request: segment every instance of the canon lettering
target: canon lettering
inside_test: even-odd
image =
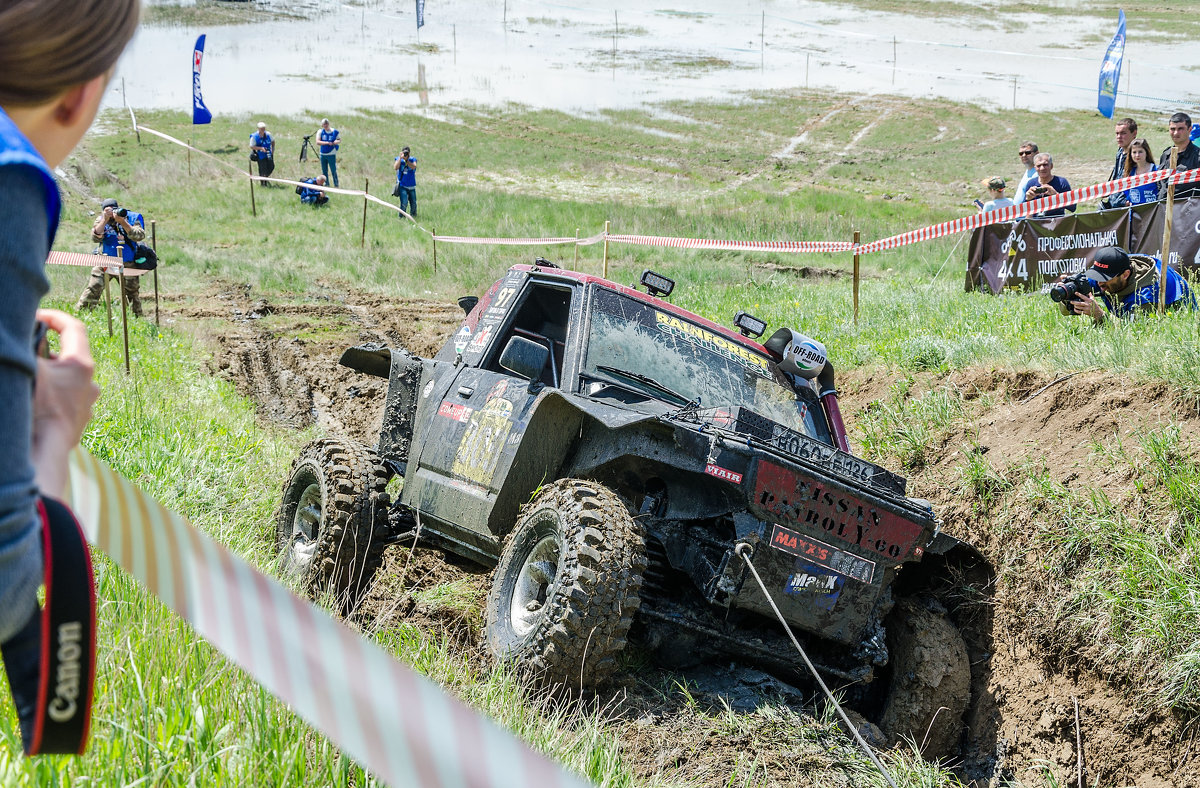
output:
[[[82,622],[76,621],[63,624],[58,628],[59,646],[57,654],[60,663],[57,670],[55,695],[46,708],[49,717],[57,723],[63,723],[73,718],[78,708],[76,701],[79,695],[81,676],[81,660],[83,655],[82,636]]]

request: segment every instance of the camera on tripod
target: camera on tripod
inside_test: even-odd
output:
[[[1070,277],[1051,286],[1049,292],[1050,297],[1054,302],[1059,303],[1074,300],[1078,294],[1089,295],[1099,291],[1097,284],[1088,278],[1085,271],[1080,271]]]

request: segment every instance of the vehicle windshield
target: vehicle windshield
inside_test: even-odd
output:
[[[701,414],[727,412],[738,406],[745,407],[773,421],[822,440],[826,431],[814,421],[815,396],[808,387],[799,395],[786,377],[769,357],[689,321],[603,287],[595,287],[592,296],[591,324],[583,373],[588,379],[616,383],[673,405],[698,403]]]

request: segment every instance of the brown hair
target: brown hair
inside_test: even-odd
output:
[[[1133,162],[1132,151],[1134,147],[1140,147],[1145,151],[1147,163],[1151,165],[1155,164],[1152,151],[1146,138],[1137,138],[1131,142],[1125,158],[1124,174],[1127,176],[1131,174],[1133,169]]]
[[[51,101],[70,88],[87,82],[111,70],[136,30],[140,14],[140,0],[0,0],[0,107],[33,106]]]

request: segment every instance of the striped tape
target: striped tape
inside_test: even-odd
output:
[[[511,238],[454,236],[433,235],[434,240],[449,243],[490,245],[536,246],[545,245],[565,245],[569,244],[583,246],[596,244],[604,240],[606,235],[602,232],[587,238],[561,237],[533,238]]]
[[[806,242],[784,241],[743,241],[635,235],[609,235],[606,239],[611,243],[621,243],[674,248],[711,249],[742,251],[766,251],[800,253],[845,252],[855,248],[852,242]]]
[[[430,788],[496,788],[517,785],[545,788],[582,788],[586,785],[395,659],[306,600],[302,600],[121,477],[79,447],[71,455],[71,504],[89,540],[185,620],[203,637],[358,762],[391,785]]]

